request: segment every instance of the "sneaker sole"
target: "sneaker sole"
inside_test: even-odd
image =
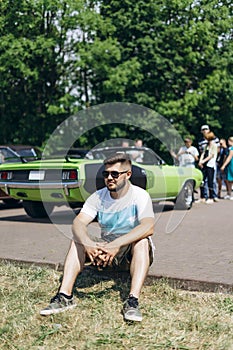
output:
[[[126,310],[125,313],[123,309],[122,312],[125,322],[126,321],[132,321],[141,322],[142,320],[142,315],[136,315],[132,313],[132,315],[129,311],[128,314]]]
[[[124,318],[126,321],[130,321],[141,322],[142,321],[142,317],[138,316],[133,316],[127,315],[129,316],[125,315],[124,314]]]
[[[53,314],[57,314],[68,310],[74,309],[77,305],[78,304],[73,304],[75,305],[72,305],[65,307],[57,309],[53,309],[43,310],[40,311],[40,315],[44,316],[48,316]]]

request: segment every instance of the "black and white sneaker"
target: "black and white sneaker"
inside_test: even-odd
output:
[[[134,295],[129,295],[128,299],[124,302],[123,307],[123,311],[124,319],[127,321],[132,321],[141,322],[142,320],[142,315],[139,308],[138,299],[133,296]]]
[[[45,308],[40,311],[40,315],[45,316],[53,314],[55,314],[66,311],[66,310],[73,309],[77,305],[74,301],[73,295],[71,298],[67,298],[63,293],[57,293],[51,300],[49,305]]]

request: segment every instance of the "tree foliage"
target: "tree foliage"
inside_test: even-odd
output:
[[[0,52],[0,109],[1,113],[0,128],[1,143],[29,143],[41,145],[60,122],[81,109],[101,103],[118,101],[136,103],[155,110],[172,122],[182,135],[190,133],[198,137],[200,124],[208,123],[219,136],[228,136],[233,133],[233,44],[232,37],[233,19],[232,12],[233,6],[231,0],[154,0],[126,0],[122,2],[114,0],[96,1],[88,0],[7,0],[0,2],[0,29],[1,33]],[[101,142],[100,137],[119,134],[118,129],[106,128],[95,136],[96,142]],[[125,137],[125,129],[121,135]],[[145,136],[149,142],[149,136]]]
[[[153,108],[172,121],[181,133],[192,132],[198,135],[200,124],[209,123],[214,129],[223,131],[227,136],[232,128],[233,117],[232,90],[233,77],[232,72],[232,33],[233,23],[232,12],[233,6],[230,1],[207,0],[199,1],[186,0],[156,1],[127,1],[123,4],[115,0],[103,1],[102,11],[103,15],[111,18],[116,30],[114,34],[117,38],[121,46],[122,62],[128,62],[133,59],[137,62],[137,67],[134,71],[139,78],[137,86],[132,86],[131,82],[126,86],[123,98],[127,101],[134,102]],[[115,100],[121,98],[116,88]]]

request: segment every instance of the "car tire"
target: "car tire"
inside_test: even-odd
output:
[[[50,204],[46,204],[46,210],[42,202],[28,201],[23,201],[23,205],[24,209],[27,214],[28,215],[33,218],[45,218],[49,216],[52,212],[54,208],[54,205],[49,203]]]
[[[20,200],[12,199],[14,198],[8,198],[10,199],[6,198],[8,199],[2,199],[2,201],[9,207],[13,207],[11,208],[18,206],[20,202]]]
[[[175,208],[173,209],[182,210],[189,210],[192,206],[194,199],[194,182],[191,180],[190,180],[186,182],[182,188],[175,201]]]

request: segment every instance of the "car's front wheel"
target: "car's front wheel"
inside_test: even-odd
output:
[[[23,201],[23,206],[25,211],[30,217],[35,218],[45,218],[49,216],[52,212],[54,208],[54,205],[49,203],[46,204],[46,210],[42,202],[28,201]]]
[[[180,210],[189,210],[192,206],[194,199],[194,184],[192,180],[190,180],[186,182],[182,188],[175,201],[175,209]]]

